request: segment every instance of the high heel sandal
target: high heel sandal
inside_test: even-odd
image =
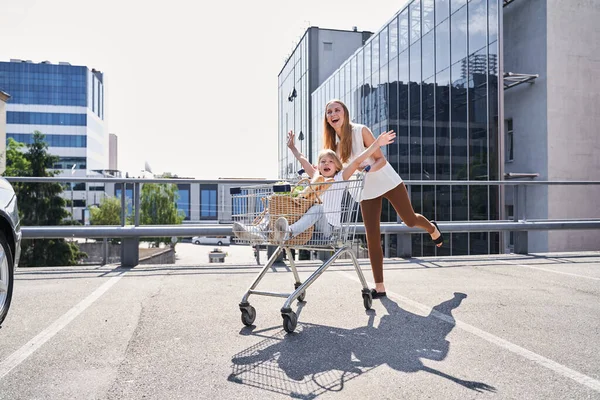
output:
[[[437,224],[434,220],[429,221],[434,225],[440,234],[441,235],[437,238],[432,240],[437,247],[438,244],[442,244],[444,240],[443,241],[443,236]]]
[[[375,290],[377,289],[372,289],[371,291],[371,295],[373,299],[384,297],[386,297],[386,292],[379,292]]]

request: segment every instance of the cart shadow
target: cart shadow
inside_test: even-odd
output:
[[[344,329],[311,324],[299,323],[299,334],[286,334],[282,331],[233,356],[232,361],[233,372],[227,377],[230,381],[302,399],[312,399],[324,393],[342,391],[346,382],[384,364],[398,371],[407,373],[424,371],[452,381],[469,389],[479,392],[495,392],[495,388],[484,383],[464,380],[423,365],[422,359],[441,361],[447,357],[450,344],[446,338],[455,326],[452,311],[459,306],[466,295],[456,292],[452,298],[439,304],[426,316],[410,313],[388,298],[380,299],[388,313],[380,319],[378,327],[373,326],[375,311],[369,311],[369,322],[367,326],[354,329]]]

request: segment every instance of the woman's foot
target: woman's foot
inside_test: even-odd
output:
[[[375,285],[375,289],[373,289],[371,290],[371,294],[373,299],[377,298],[386,297],[386,293],[384,284],[382,283],[376,283]]]
[[[434,227],[434,232],[430,234],[432,240],[437,247],[441,247],[443,243],[443,237],[438,227],[436,222],[432,220],[433,221],[430,221]]]

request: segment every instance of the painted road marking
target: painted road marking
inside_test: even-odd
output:
[[[534,269],[549,272],[565,275],[588,279],[595,280],[599,280],[600,282],[600,278],[596,277],[592,277],[578,274],[571,273],[559,271],[554,270],[525,264],[519,264],[504,260],[495,260],[497,261],[509,264],[515,266]]]
[[[58,319],[44,330],[0,363],[0,380],[4,378],[10,371],[16,367],[65,327],[106,292],[120,280],[125,272],[123,269],[99,287],[87,297],[64,314]]]

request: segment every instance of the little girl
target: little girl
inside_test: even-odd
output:
[[[393,131],[383,133],[366,149],[344,167],[341,161],[335,152],[329,149],[322,150],[319,154],[318,159],[317,169],[299,152],[294,143],[294,135],[291,130],[288,134],[288,146],[294,155],[300,162],[305,171],[312,179],[311,183],[313,187],[321,182],[325,182],[316,188],[323,204],[315,204],[296,222],[290,226],[285,217],[281,217],[276,220],[274,226],[274,240],[278,243],[282,243],[295,237],[314,225],[317,232],[321,233],[325,239],[329,238],[334,228],[339,228],[341,224],[341,211],[343,190],[347,185],[350,178],[367,158],[382,146],[392,143],[396,135]]]
[[[311,178],[311,187],[316,190],[323,204],[315,204],[296,222],[290,226],[285,217],[279,217],[274,223],[274,241],[280,244],[295,237],[314,225],[317,232],[321,233],[326,240],[330,237],[334,228],[339,228],[341,224],[341,216],[342,196],[349,179],[365,160],[381,147],[392,143],[396,135],[393,131],[383,133],[366,149],[354,159],[347,164],[345,168],[337,155],[333,150],[327,149],[321,151],[318,157],[317,169],[299,152],[294,143],[294,135],[291,130],[288,134],[288,146],[294,155],[300,162],[305,171]],[[233,232],[238,238],[255,242],[265,241],[267,237],[264,233],[265,223],[260,226],[246,226],[234,221]],[[269,221],[265,217],[264,221]]]

